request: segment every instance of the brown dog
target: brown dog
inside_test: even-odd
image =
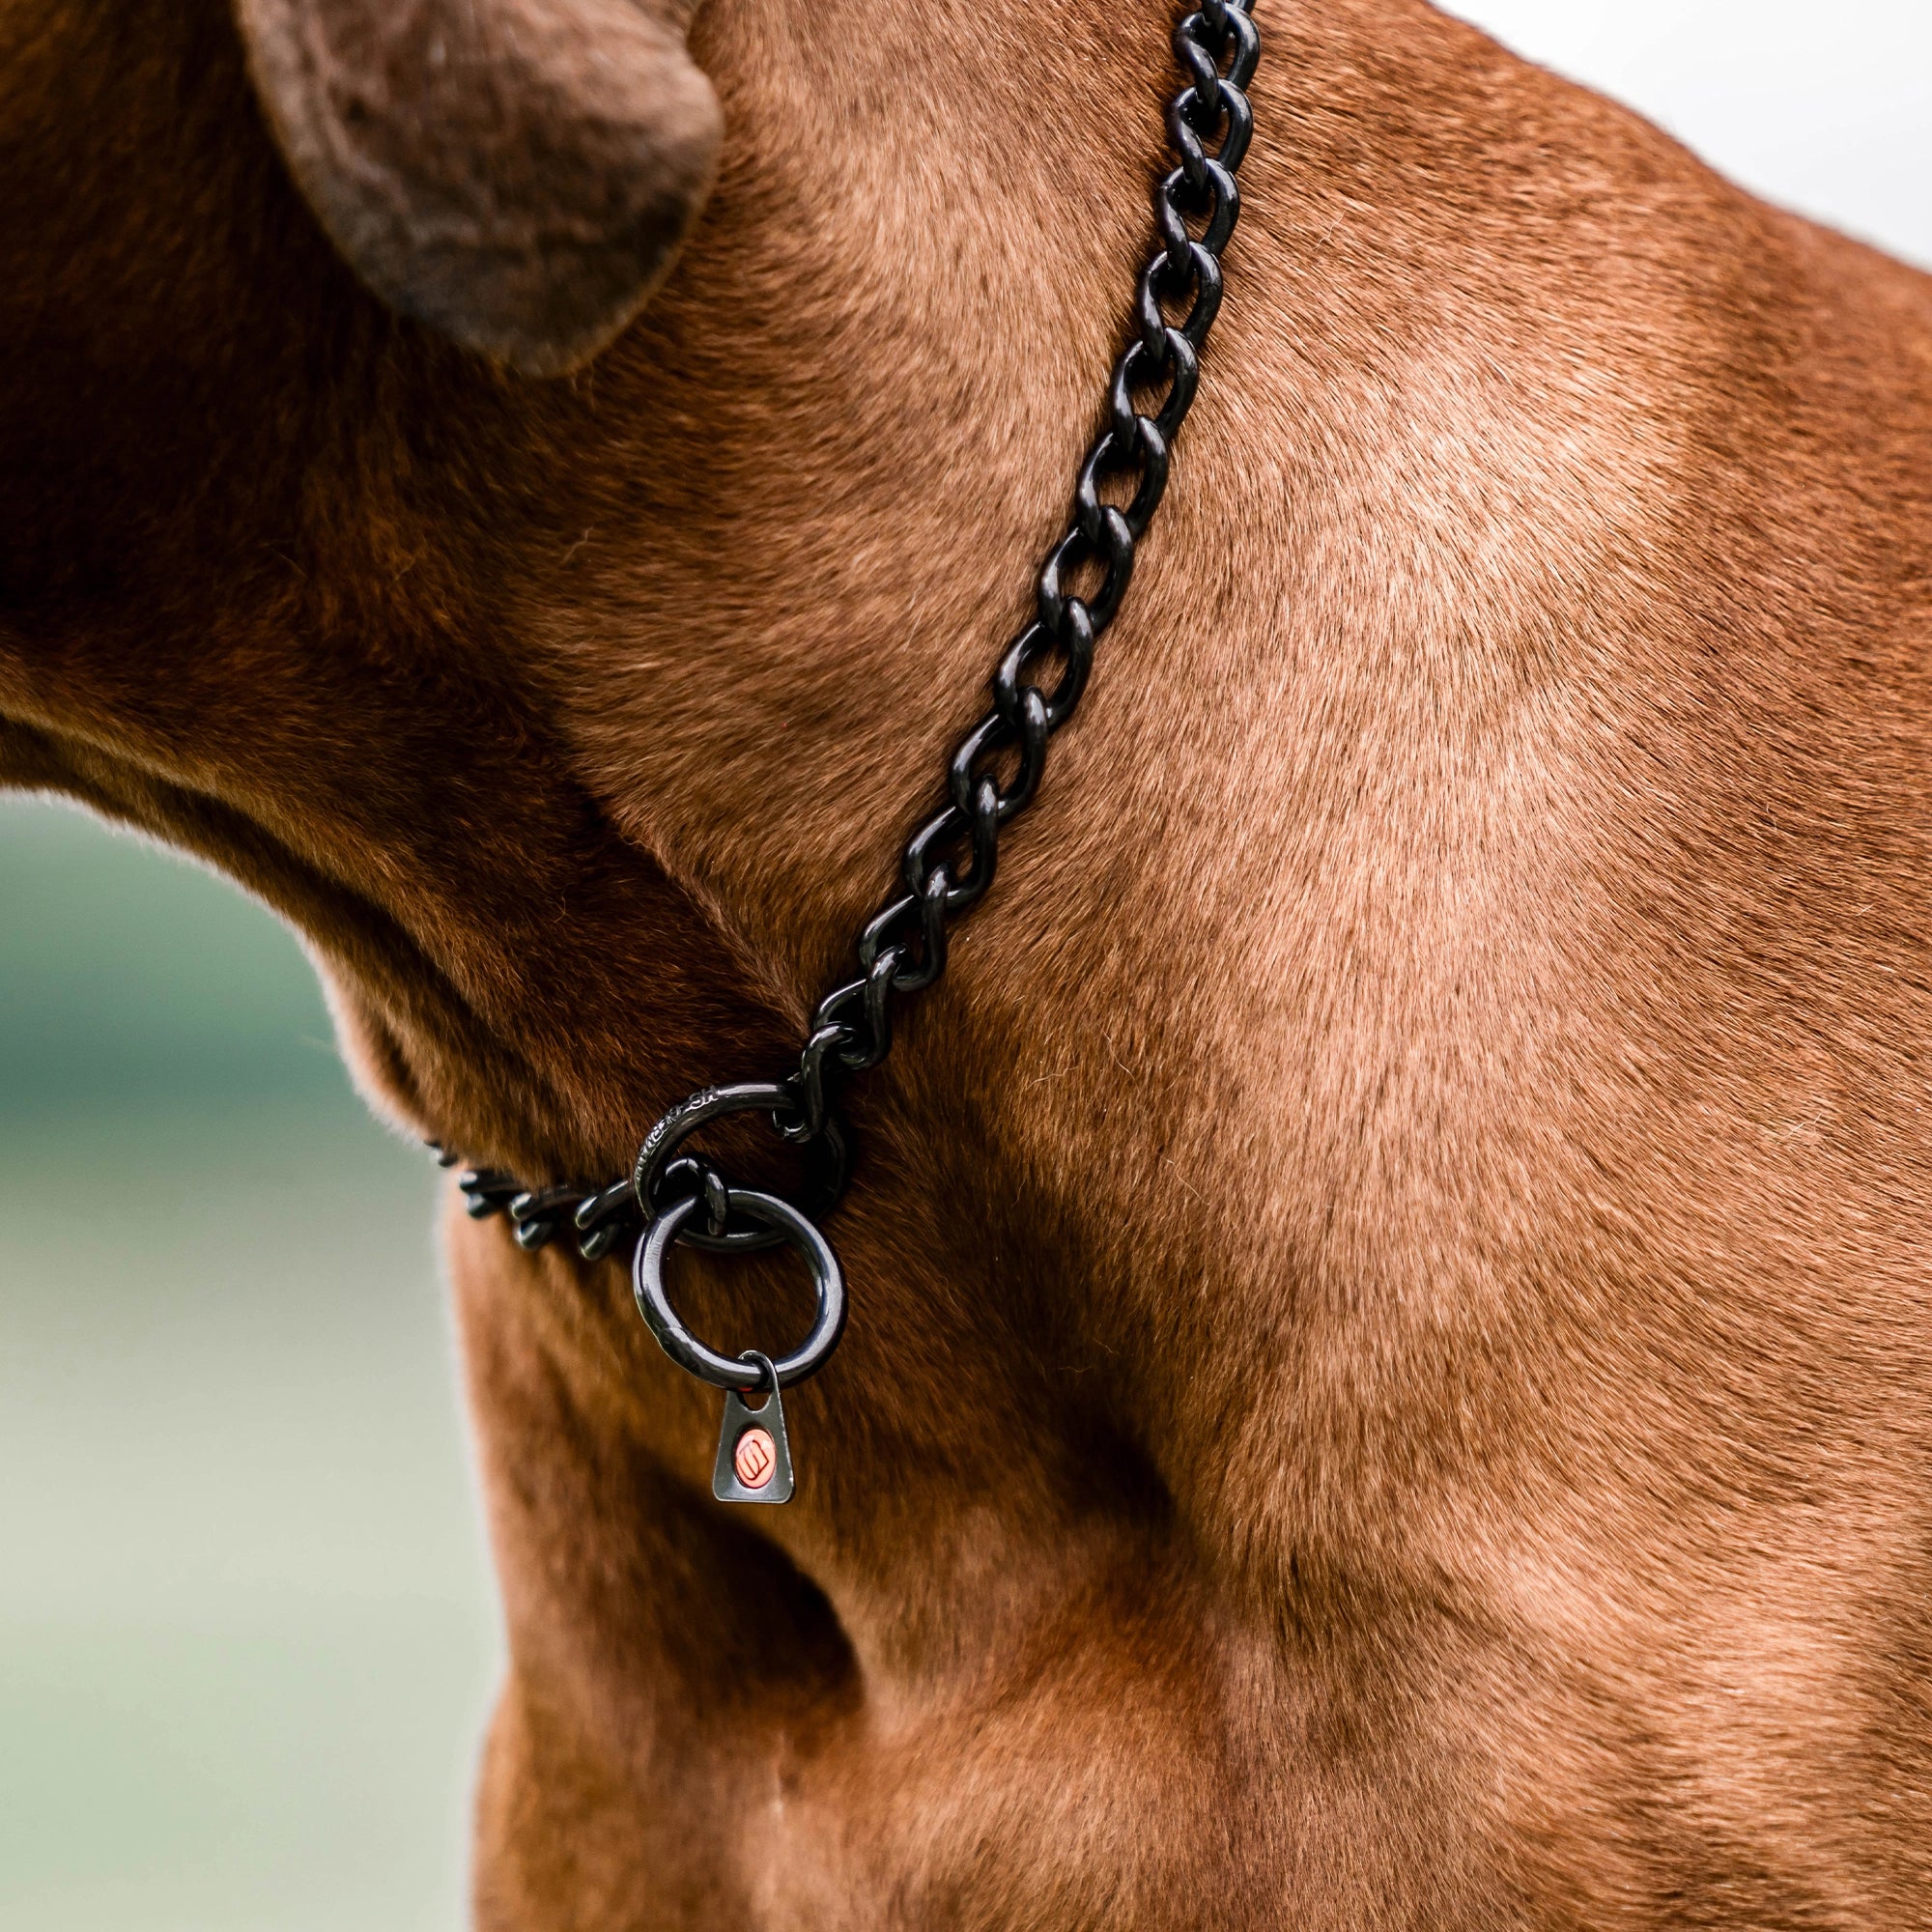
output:
[[[1932,281],[1740,195],[1649,128],[1408,0],[1265,0],[1245,212],[1201,399],[1089,704],[893,1063],[853,1096],[864,1165],[835,1226],[856,1309],[841,1357],[790,1405],[806,1482],[789,1511],[728,1513],[705,1492],[717,1408],[643,1334],[624,1278],[456,1221],[452,1250],[513,1655],[482,1777],[478,1913],[485,1927],[1905,1927],[1932,1919]],[[754,0],[242,0],[240,32],[218,0],[8,0],[0,14],[0,778],[63,790],[213,858],[304,930],[369,1093],[409,1127],[536,1178],[614,1174],[664,1105],[701,1083],[777,1072],[1020,615],[1122,331],[1170,76],[1166,9]],[[719,1343],[769,1342],[796,1264],[690,1262],[678,1293]]]

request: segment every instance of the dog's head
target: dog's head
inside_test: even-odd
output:
[[[614,1171],[666,1099],[731,1067],[775,1065],[885,879],[893,843],[1030,592],[1021,559],[1051,537],[1118,332],[1120,294],[1145,228],[1139,185],[1159,128],[1122,117],[1094,72],[1159,71],[1160,23],[1122,52],[1097,15],[1047,28],[1015,1],[935,21],[902,11],[831,32],[818,10],[655,0],[23,0],[0,19],[0,782],[56,788],[212,859],[299,925],[324,964],[362,1080],[401,1120],[483,1160],[570,1176]],[[1042,58],[1078,125],[1013,146],[1036,118]],[[986,293],[1004,277],[1034,292],[985,339]],[[1091,175],[1103,218],[1065,226]]]
[[[82,9],[28,0],[0,14],[0,784],[55,788],[207,856],[285,912],[317,946],[367,1083],[417,1127],[498,1146],[485,1090],[512,1094],[504,1122],[578,1113],[511,1037],[534,1030],[510,1013],[561,950],[536,882],[590,865],[611,903],[577,902],[568,927],[605,957],[665,925],[649,868],[601,823],[589,834],[568,749],[553,730],[530,611],[570,598],[553,582],[623,482],[590,389],[553,381],[610,346],[661,286],[714,183],[724,117],[687,44],[691,0],[134,0]],[[466,1062],[496,1062],[466,1100]]]

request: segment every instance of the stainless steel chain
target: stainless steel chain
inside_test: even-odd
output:
[[[715,1492],[734,1501],[782,1500],[770,1471],[781,1464],[785,1495],[792,1478],[776,1394],[822,1368],[842,1331],[845,1299],[836,1258],[815,1225],[843,1194],[850,1159],[837,1102],[838,1082],[880,1064],[893,1048],[894,1003],[934,984],[947,967],[949,927],[993,885],[1002,832],[1037,795],[1051,739],[1077,712],[1098,642],[1125,597],[1139,544],[1166,489],[1172,448],[1196,395],[1202,352],[1222,301],[1221,257],[1239,217],[1236,177],[1253,127],[1246,90],[1260,55],[1250,0],[1202,0],[1175,28],[1173,49],[1188,82],[1170,101],[1166,121],[1177,162],[1154,185],[1157,247],[1140,275],[1129,339],[1113,370],[1104,423],[1078,470],[1068,525],[1037,572],[1036,614],[1003,653],[991,680],[991,706],[954,749],[946,771],[946,803],[906,840],[897,886],[859,932],[855,975],[826,994],[813,1013],[796,1069],[781,1080],[701,1090],[668,1112],[646,1137],[632,1175],[597,1189],[567,1185],[532,1190],[499,1170],[474,1169],[458,1178],[471,1215],[509,1214],[518,1243],[532,1251],[571,1232],[583,1258],[599,1260],[635,1236],[638,1304],[669,1355],[699,1378],[727,1390],[766,1390],[765,1409],[726,1408],[746,1454],[721,1440]],[[752,1353],[730,1362],[684,1329],[664,1291],[663,1266],[673,1242],[737,1252],[788,1241],[805,1253],[818,1289],[818,1318],[805,1345],[776,1361]],[[739,1112],[759,1112],[808,1158],[804,1208],[729,1184],[712,1162],[681,1150],[707,1123]],[[767,1492],[744,1479],[759,1470]]]

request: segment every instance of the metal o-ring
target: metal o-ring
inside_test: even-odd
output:
[[[795,1386],[820,1370],[838,1346],[845,1321],[846,1306],[841,1269],[830,1245],[810,1218],[781,1198],[752,1190],[729,1189],[726,1196],[730,1210],[764,1224],[799,1249],[812,1270],[817,1311],[811,1331],[794,1351],[771,1360],[779,1389]],[[669,1303],[664,1281],[665,1263],[685,1222],[702,1208],[701,1199],[694,1196],[668,1205],[639,1244],[634,1263],[634,1289],[640,1315],[670,1360],[696,1378],[722,1390],[747,1387],[747,1359],[725,1357],[706,1346],[687,1327]]]

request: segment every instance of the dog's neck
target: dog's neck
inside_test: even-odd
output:
[[[124,173],[98,167],[44,247],[95,278],[59,317],[12,318],[24,378],[6,397],[8,447],[25,456],[8,527],[10,764],[209,852],[304,926],[328,969],[364,1080],[413,1126],[538,1174],[605,1172],[667,1096],[703,1079],[770,1067],[841,952],[1029,593],[1030,563],[1058,519],[1121,330],[1159,147],[1165,25],[996,5],[958,14],[714,4],[695,41],[731,128],[724,180],[670,285],[623,345],[582,378],[548,389],[497,379],[385,320],[326,251],[247,125],[238,63],[213,23],[174,25],[172,58],[132,60],[111,115],[59,102],[75,128],[109,122],[153,144],[132,208]],[[1464,34],[1409,6],[1366,5],[1268,20],[1275,43],[1229,315],[1165,519],[1103,668],[1093,715],[969,952],[1078,949],[1179,809],[1235,841],[1288,767],[1246,757],[1242,734],[1338,705],[1506,707],[1563,644],[1547,616],[1644,513],[1634,461],[1671,458],[1628,434],[1649,384],[1623,380],[1616,413],[1577,371],[1630,367],[1600,257],[1526,280],[1520,241],[1493,211],[1563,193]],[[191,236],[196,254],[138,298],[111,276],[143,228]],[[1292,509],[1285,534],[1227,510],[1260,494]],[[174,111],[175,64],[197,74],[186,114]],[[1292,759],[1316,785],[1354,781]]]

